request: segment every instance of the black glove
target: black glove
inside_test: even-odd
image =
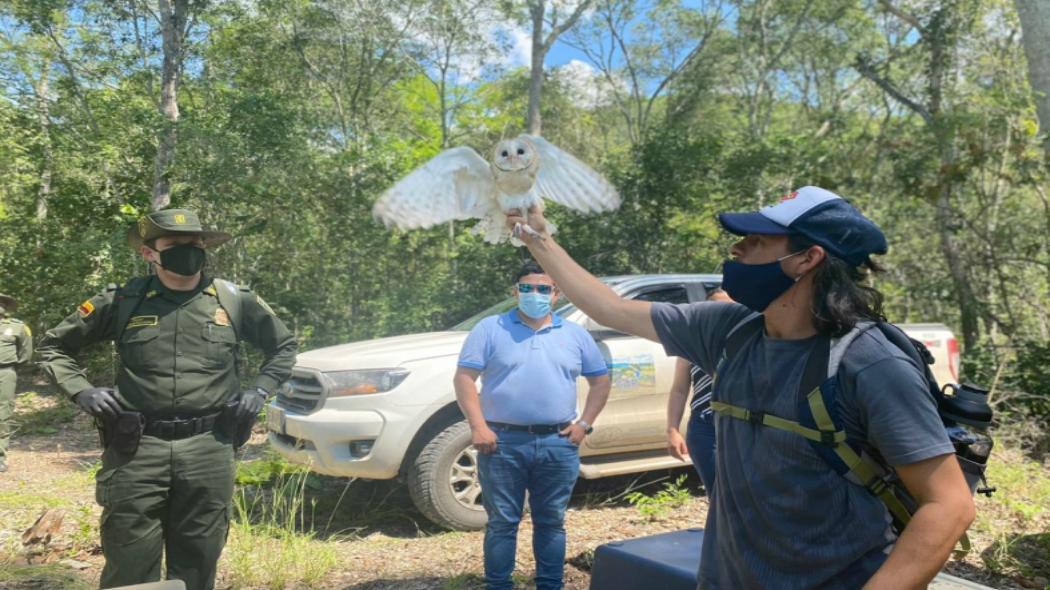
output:
[[[252,388],[241,392],[239,402],[237,408],[237,417],[239,420],[247,417],[257,415],[265,402],[268,395],[265,391],[258,388]]]
[[[92,387],[79,392],[73,397],[74,401],[82,410],[91,415],[100,418],[104,416],[115,418],[122,409],[114,394],[114,389],[105,387]]]

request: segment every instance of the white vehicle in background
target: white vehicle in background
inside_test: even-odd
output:
[[[444,331],[400,336],[333,346],[300,353],[291,379],[266,409],[270,442],[279,454],[325,475],[371,479],[403,479],[417,508],[433,522],[454,529],[469,530],[482,528],[486,520],[469,428],[458,408],[452,384],[458,353],[470,329],[483,317],[511,309],[517,302],[511,297]],[[565,301],[554,313],[585,327],[596,340],[611,370],[612,388],[606,407],[581,447],[580,477],[588,479],[683,466],[667,453],[665,433],[666,405],[675,363],[660,344],[601,327],[570,303]],[[708,292],[721,284],[720,274],[666,274],[605,277],[604,281],[624,298],[679,303],[705,301]],[[934,371],[939,383],[956,382],[959,363],[957,342],[951,331],[942,324],[901,325],[910,336],[925,343],[935,358]],[[586,392],[586,382],[581,379],[578,391],[580,407]]]

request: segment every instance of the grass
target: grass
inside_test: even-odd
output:
[[[68,568],[58,564],[50,564],[27,566],[17,565],[9,561],[0,560],[0,587],[9,590],[35,590],[39,589],[88,590],[95,587],[79,575]]]
[[[272,450],[268,449],[262,458],[249,461],[241,461],[237,463],[236,482],[238,486],[266,486],[278,478],[288,475],[307,473],[308,467],[304,465],[290,463]]]
[[[264,482],[266,486],[259,484],[241,486],[234,495],[234,509],[229,538],[224,555],[228,577],[233,588],[262,588],[282,590],[288,587],[316,587],[339,562],[335,543],[318,540],[312,526],[307,526],[307,511],[306,490],[310,474],[304,469],[290,469],[262,466],[249,467],[250,463],[237,473],[240,480]],[[310,522],[315,504],[310,502]],[[267,463],[272,461],[262,460],[258,463]]]
[[[43,435],[54,434],[58,432],[58,425],[71,423],[76,413],[76,409],[72,403],[67,403],[54,396],[42,396],[35,392],[27,392],[17,397],[15,421],[17,433],[24,435],[28,434]]]
[[[1050,488],[1050,473],[1045,464],[1032,459],[1016,446],[996,448],[988,462],[987,479],[997,490],[991,499],[977,498],[977,516],[972,530],[991,539],[989,543],[979,556],[986,567],[998,574],[1015,577],[1050,579]]]

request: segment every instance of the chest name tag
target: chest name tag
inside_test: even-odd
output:
[[[150,326],[154,326],[158,324],[158,316],[154,315],[147,316],[133,316],[128,322],[126,328],[138,328]]]
[[[214,315],[214,324],[221,326],[230,326],[230,321],[229,316],[225,310],[221,308],[216,308]]]

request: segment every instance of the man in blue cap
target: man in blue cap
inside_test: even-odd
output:
[[[724,266],[723,287],[736,303],[663,304],[623,299],[577,264],[548,236],[542,214],[531,210],[526,217],[509,216],[509,225],[527,222],[541,237],[519,236],[571,301],[600,324],[662,343],[668,354],[683,357],[716,377],[712,407],[748,409],[749,421],[721,413],[717,416],[716,478],[699,571],[699,588],[923,588],[938,573],[975,515],[972,498],[919,367],[877,329],[860,332],[848,347],[833,378],[840,393],[833,409],[847,435],[846,440],[893,467],[919,506],[899,536],[894,533],[889,512],[879,497],[848,481],[801,435],[769,426],[766,415],[802,422],[807,391],[800,391],[808,358],[863,323],[882,321],[882,295],[865,283],[868,273],[879,269],[870,256],[885,253],[888,245],[880,229],[837,194],[817,187],[803,187],[758,212],[721,214],[719,219],[724,228],[740,237]],[[758,328],[729,356],[731,334],[749,324]]]

